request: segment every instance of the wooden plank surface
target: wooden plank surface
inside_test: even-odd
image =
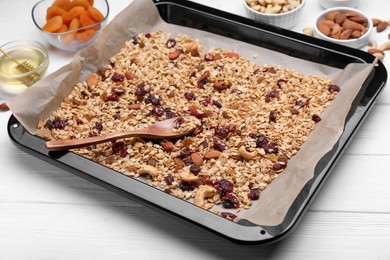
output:
[[[37,259],[209,259],[375,259],[390,259],[390,134],[390,90],[385,88],[368,118],[358,132],[300,223],[289,236],[279,242],[268,245],[245,246],[235,244],[207,231],[123,197],[18,150],[9,140],[6,127],[10,112],[0,114],[0,259]],[[21,0],[1,0],[0,5],[0,30],[2,34],[1,43],[17,39],[35,38],[43,41],[31,22],[30,11],[35,1]],[[373,17],[389,19],[390,2],[383,0],[372,1],[362,0],[359,8]],[[240,0],[215,1],[211,0],[196,0],[201,3],[245,16]],[[314,15],[322,11],[317,1],[307,1],[304,16],[294,30],[301,31],[304,27],[312,25]],[[71,60],[73,55],[50,48],[51,63],[48,73],[52,72]],[[111,0],[111,19],[128,4],[127,0]],[[386,41],[390,28],[385,33],[372,35],[380,42]],[[384,61],[389,69],[389,58]],[[25,28],[25,33],[21,34],[20,28]]]

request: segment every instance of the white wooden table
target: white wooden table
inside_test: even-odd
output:
[[[264,246],[243,246],[234,244],[209,233],[127,199],[20,151],[11,143],[6,130],[6,125],[11,113],[6,111],[0,114],[0,259],[173,259],[341,259],[390,259],[390,134],[390,90],[385,88],[368,118],[341,159],[305,216],[292,234],[278,243]],[[44,42],[32,23],[30,11],[36,1],[26,0],[0,0],[0,44],[16,39],[34,39]],[[361,0],[359,8],[372,17],[389,20],[390,0]],[[315,16],[322,10],[317,0],[308,0],[300,23],[293,30],[301,32],[303,27],[312,26]],[[241,15],[245,14],[240,0],[197,0],[202,3]],[[49,47],[51,62],[48,73],[53,72],[70,61],[74,55]],[[111,19],[128,4],[128,0],[110,0],[111,10]],[[388,41],[389,27],[386,32],[372,35],[380,42]],[[384,63],[390,68],[390,52]]]

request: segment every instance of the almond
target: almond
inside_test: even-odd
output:
[[[363,35],[362,31],[356,30],[354,30],[351,35],[352,38],[359,38]]]
[[[381,20],[376,18],[373,18],[371,19],[374,27],[375,27],[381,22],[383,22]]]
[[[345,20],[346,16],[343,14],[339,13],[338,15],[337,13],[334,19],[334,22],[338,24],[342,24]]]
[[[356,16],[354,17],[350,17],[349,20],[356,22],[363,25],[364,27],[364,24],[367,24],[367,19],[364,17],[360,16]]]
[[[340,40],[346,40],[350,39],[351,35],[353,31],[353,29],[347,29],[343,31],[340,36]]]
[[[131,80],[137,79],[138,78],[136,74],[131,71],[126,71],[125,74],[126,79]]]
[[[136,103],[134,104],[130,104],[126,107],[131,110],[133,109],[136,110],[140,109],[141,105],[140,103]]]
[[[339,24],[335,24],[335,26],[333,28],[332,32],[331,37],[335,39],[339,39],[341,34],[341,26]]]
[[[88,76],[87,81],[87,85],[90,89],[91,88],[97,85],[99,80],[98,79],[97,75],[93,74],[92,74]]]
[[[194,164],[194,165],[199,166],[203,165],[203,159],[201,155],[197,153],[192,153],[190,156]]]
[[[214,159],[218,158],[221,154],[221,152],[217,150],[212,149],[208,151],[204,156],[204,158],[209,159]]]
[[[0,111],[8,111],[9,109],[9,108],[6,103],[1,103],[0,106]]]
[[[330,28],[326,25],[320,22],[318,24],[317,22],[317,27],[320,32],[326,36],[329,36],[331,32]]]
[[[340,11],[332,11],[334,12],[329,12],[331,13],[327,14],[326,19],[333,21],[335,20],[335,16],[338,14],[340,14]]]
[[[182,53],[182,51],[180,50],[176,50],[168,54],[169,61],[170,60],[174,60],[178,58]]]
[[[167,142],[164,142],[161,144],[165,151],[169,151],[168,152],[173,150],[174,146],[175,145],[171,142],[169,141],[165,141]]]
[[[384,51],[377,49],[371,48],[366,51],[371,54],[379,53],[383,55],[385,55]]]
[[[387,22],[383,21],[381,22],[376,26],[377,32],[381,32],[385,30],[387,28],[388,24]]]
[[[352,29],[352,31],[354,30],[358,30],[362,31],[364,28],[365,27],[360,24],[356,22],[348,20],[345,20],[345,21],[342,25],[344,29]]]

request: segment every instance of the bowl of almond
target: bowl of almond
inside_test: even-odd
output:
[[[331,8],[324,11],[317,17],[315,26],[314,27],[314,36],[318,38],[342,45],[354,48],[360,48],[367,44],[369,40],[369,37],[373,28],[372,20],[367,17],[364,13],[357,9],[345,7],[334,7],[336,8]]]

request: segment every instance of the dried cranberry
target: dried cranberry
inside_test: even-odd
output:
[[[230,208],[228,209],[234,208],[238,208],[240,204],[240,202],[236,195],[232,193],[227,193],[222,201],[222,206],[225,208]]]
[[[147,83],[144,82],[140,83],[136,89],[134,94],[136,94],[134,95],[138,97],[136,98],[142,99],[145,95],[149,93],[151,89],[150,85]]]
[[[320,122],[322,120],[320,116],[316,114],[312,115],[312,120],[316,123]]]
[[[268,155],[269,154],[277,154],[278,152],[278,145],[274,142],[270,141],[262,145],[262,147]]]
[[[328,87],[328,91],[332,93],[335,92],[340,92],[340,87],[336,85],[331,85]]]
[[[195,185],[193,183],[187,182],[181,182],[179,186],[181,190],[186,191],[191,191],[195,189]]]
[[[132,39],[133,44],[136,45],[139,43],[138,37],[137,36],[133,36]]]
[[[257,138],[257,134],[253,132],[252,132],[248,134],[249,137],[253,139]]]
[[[179,154],[179,157],[182,158],[182,159],[190,156],[192,152],[190,150],[186,149],[182,150],[181,150]]]
[[[111,76],[112,81],[117,82],[123,82],[125,78],[125,75],[118,73],[115,72],[112,77]]]
[[[227,194],[232,192],[234,187],[233,183],[227,180],[220,180],[217,187],[216,187],[219,193],[223,196],[225,196]]]
[[[203,88],[205,84],[205,82],[203,81],[199,81],[198,79],[197,84],[197,88]]]
[[[119,120],[121,117],[120,113],[118,112],[114,114],[113,117],[114,119]]]
[[[198,50],[192,50],[194,51],[190,51],[192,52],[190,53],[192,57],[200,57],[200,54]]]
[[[176,117],[176,114],[173,112],[169,110],[170,111],[165,110],[167,120],[168,119],[170,119]]]
[[[219,151],[222,152],[226,149],[225,145],[221,143],[218,139],[213,139],[213,147],[214,149]]]
[[[164,109],[163,107],[159,105],[155,105],[154,107],[153,105],[152,112],[152,113],[158,116],[162,116],[163,115],[165,110]]]
[[[275,111],[271,111],[269,115],[269,120],[273,122],[276,122],[277,118],[277,112]]]
[[[57,117],[53,120],[47,120],[44,127],[51,130],[52,129],[64,129],[68,124],[66,120],[63,120]]]
[[[284,79],[280,79],[277,81],[277,85],[280,89],[282,84],[282,83],[286,83],[288,81]]]
[[[83,124],[83,121],[81,119],[77,118],[76,121],[77,125],[79,125]]]
[[[174,177],[170,174],[168,175],[164,178],[165,182],[169,185],[172,185],[174,181]]]
[[[214,105],[218,108],[222,108],[222,104],[219,102],[215,100],[212,100],[213,104]]]
[[[190,101],[196,100],[196,96],[191,92],[186,92],[184,95],[187,100]]]
[[[258,200],[260,197],[260,189],[256,188],[257,189],[251,189],[247,196],[249,196],[247,197],[251,200]]]
[[[257,70],[254,70],[253,74],[256,75],[259,73],[259,69],[255,69]]]
[[[149,102],[154,105],[156,106],[161,104],[161,98],[156,95],[152,94],[150,94],[147,99],[148,104]]]
[[[94,128],[95,129],[97,130],[99,134],[100,134],[103,129],[103,125],[102,122],[96,122]]]
[[[274,90],[270,92],[269,95],[271,98],[278,98],[280,96],[280,92],[278,90]]]
[[[291,108],[293,109],[290,109],[291,114],[294,115],[298,115],[299,114],[299,110],[295,108]]]
[[[115,94],[113,93],[109,95],[105,95],[103,99],[105,101],[119,101],[119,97]]]
[[[195,175],[198,175],[201,170],[201,167],[196,165],[191,165],[189,170],[191,170],[189,171]]]
[[[222,128],[216,128],[215,131],[215,135],[216,135],[220,138],[226,138],[228,136],[229,132],[228,128],[226,127]]]
[[[256,143],[256,147],[258,148],[262,148],[264,144],[268,143],[268,138],[266,136],[262,135],[258,137],[257,138]]]
[[[236,219],[238,216],[232,213],[228,212],[221,212],[220,215],[221,217],[232,220]]]
[[[125,157],[127,154],[127,149],[124,143],[125,142],[115,142],[114,144],[113,142],[112,149],[113,153],[115,154],[119,153],[121,157]]]
[[[147,38],[151,38],[152,37],[151,33],[146,33],[145,36]]]
[[[176,40],[171,38],[166,42],[166,47],[168,48],[172,48],[176,46]]]
[[[273,166],[273,169],[274,171],[279,173],[280,172],[284,170],[287,166],[287,163],[283,162],[277,162],[279,163],[275,163]]]
[[[206,97],[202,102],[202,106],[203,104],[206,108],[211,102],[211,96]]]
[[[123,95],[125,91],[124,88],[118,87],[113,87],[111,90],[111,92],[119,97],[119,96]]]

